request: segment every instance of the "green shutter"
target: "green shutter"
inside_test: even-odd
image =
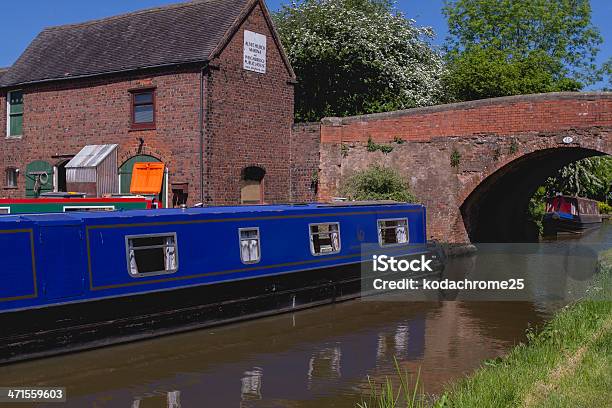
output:
[[[26,186],[26,197],[30,198],[34,197],[38,197],[41,193],[53,191],[53,166],[49,163],[45,161],[33,161],[26,166],[25,182]],[[39,173],[45,172],[47,176],[42,176],[41,181],[37,186],[36,180]],[[46,181],[43,184],[42,181]]]
[[[17,136],[22,135],[23,127],[23,93],[20,91],[14,91],[9,93],[9,136]]]
[[[23,93],[20,91],[14,91],[10,93],[9,101],[10,105],[10,113],[13,114],[19,114],[23,113]]]
[[[9,136],[17,136],[22,135],[23,114],[15,115],[11,114],[10,117],[10,131]]]

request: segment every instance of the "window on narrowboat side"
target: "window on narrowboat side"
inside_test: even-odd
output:
[[[340,251],[341,247],[339,223],[322,223],[318,224],[310,224],[310,237],[311,253],[314,255],[324,255],[337,253]]]
[[[88,212],[113,211],[115,210],[115,206],[64,206],[63,209],[64,212],[87,211]]]
[[[240,254],[242,262],[246,264],[249,263],[258,263],[261,257],[260,246],[259,228],[239,228],[240,246]]]
[[[127,244],[128,269],[130,274],[135,277],[171,273],[178,271],[178,258],[176,233],[170,233],[168,234],[159,234],[135,236],[126,236]]]
[[[381,246],[396,245],[404,244],[409,242],[408,220],[405,218],[400,219],[390,219],[378,220],[378,231],[379,243]]]

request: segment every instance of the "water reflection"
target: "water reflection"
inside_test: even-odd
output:
[[[281,406],[303,407],[319,405],[352,406],[368,386],[366,377],[381,378],[394,372],[393,357],[413,373],[419,366],[429,391],[436,391],[443,382],[472,369],[484,358],[495,357],[522,336],[527,320],[540,321],[545,317],[531,307],[518,308],[514,303],[487,304],[485,309],[458,302],[407,304],[379,303],[356,301],[257,321],[66,356],[24,363],[0,368],[0,382],[4,385],[62,385],[68,387],[68,407],[152,407],[231,406],[252,407]]]
[[[217,328],[76,354],[0,367],[0,385],[5,386],[67,386],[67,407],[124,407],[128,408],[213,406],[218,407],[354,407],[369,388],[367,377],[380,380],[395,373],[394,358],[411,373],[420,372],[426,391],[436,393],[447,382],[472,371],[485,359],[497,357],[524,338],[524,332],[528,325],[541,325],[555,308],[546,302],[385,302],[354,301],[346,303]],[[478,259],[463,258],[455,261],[455,269],[478,268]],[[521,268],[530,263],[527,259],[513,263]],[[533,290],[538,290],[538,283],[534,283]]]

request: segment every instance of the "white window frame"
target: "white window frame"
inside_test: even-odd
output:
[[[340,224],[337,220],[332,222],[328,222],[312,223],[308,224],[308,230],[311,254],[314,256],[322,256],[336,254],[340,252],[342,246],[341,241],[341,237]],[[314,249],[314,244],[313,235],[319,235],[321,232],[313,233],[312,229],[313,226],[319,226],[322,225],[337,225],[338,242],[338,246],[337,250],[328,252],[322,252],[316,253]]]
[[[12,188],[16,188],[18,186],[18,182],[17,180],[19,172],[18,172],[17,168],[13,167],[7,167],[5,170],[5,181],[6,187]],[[11,186],[8,182],[9,171],[14,173],[14,184],[12,185]]]
[[[400,246],[409,244],[410,242],[409,222],[407,216],[402,218],[395,218],[377,219],[377,230],[379,245],[381,247],[385,247]],[[383,222],[387,222],[390,221],[405,221],[406,225],[405,224],[406,232],[406,242],[400,243],[383,243],[382,229],[391,229],[391,228],[395,229],[397,234],[397,226],[393,227],[382,227],[381,224]]]
[[[261,243],[260,232],[259,227],[246,227],[238,229],[239,245],[240,257],[242,264],[255,264],[260,262],[262,257],[261,250]],[[246,260],[243,258],[242,247],[242,241],[250,241],[256,239],[257,243],[257,250],[258,258],[254,260]],[[256,238],[242,238],[242,231],[256,231],[257,234]]]
[[[23,134],[23,128],[22,130],[22,134],[18,135],[10,135],[10,97],[13,92],[20,92],[24,93],[22,89],[15,89],[6,93],[6,130],[5,137],[8,138],[13,138],[18,139],[22,138]],[[22,112],[22,117],[24,116],[25,110],[24,108],[24,112]],[[25,104],[23,104],[24,106],[25,107]]]
[[[7,213],[0,213],[0,215],[10,215],[11,213],[11,207],[0,207],[0,210],[7,210]]]
[[[109,211],[113,211],[115,210],[115,206],[107,206],[101,205],[97,206],[93,205],[95,206],[63,206],[63,212],[72,211],[70,210],[77,211],[88,211],[93,209]]]
[[[125,235],[126,260],[127,270],[129,275],[134,278],[138,278],[171,274],[178,272],[179,267],[178,241],[176,232],[160,232],[160,233],[129,235]],[[131,252],[133,249],[130,244],[130,240],[141,238],[153,238],[156,237],[161,237],[165,238],[169,237],[173,237],[174,241],[174,245],[175,268],[168,270],[145,272],[133,272],[131,267],[130,256]],[[137,249],[142,249],[165,248],[165,245],[152,245],[154,246],[140,247],[136,247]]]

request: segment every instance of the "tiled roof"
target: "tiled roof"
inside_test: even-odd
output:
[[[0,67],[0,80],[4,74],[8,71],[9,67]]]
[[[83,23],[47,28],[38,35],[14,64],[3,76],[0,72],[0,86],[9,86],[42,81],[72,78],[184,63],[206,61],[251,0],[200,0],[145,10]]]

